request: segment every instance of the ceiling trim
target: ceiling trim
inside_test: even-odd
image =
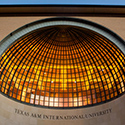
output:
[[[110,17],[125,17],[125,6],[119,6],[113,5],[115,6],[101,5],[0,5],[0,16],[93,16]]]

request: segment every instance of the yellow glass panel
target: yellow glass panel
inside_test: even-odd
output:
[[[24,102],[33,104],[37,105],[55,107],[74,107],[90,105],[99,103],[103,101],[109,100],[125,92],[125,78],[124,74],[125,68],[123,67],[125,64],[124,55],[119,48],[107,39],[99,34],[89,30],[82,28],[75,27],[71,26],[55,26],[37,30],[35,32],[27,34],[18,40],[4,53],[0,59],[0,73],[1,77],[0,82],[0,88],[3,93],[11,97]]]

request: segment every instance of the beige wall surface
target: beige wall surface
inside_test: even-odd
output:
[[[38,20],[46,18],[50,18],[48,17],[0,17],[0,41],[10,33],[20,27],[24,25],[32,22]],[[105,27],[106,27],[111,30],[117,34],[123,39],[125,40],[125,18],[123,17],[74,17],[76,18],[80,18],[88,20],[99,24]]]
[[[125,93],[124,95],[118,98],[107,103],[91,107],[75,109],[50,109],[38,107],[30,106],[14,101],[2,95],[0,95],[0,125],[125,125],[125,109],[124,111],[125,105]]]

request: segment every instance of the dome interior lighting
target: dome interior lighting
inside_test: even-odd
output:
[[[115,98],[125,92],[125,60],[125,56],[119,48],[113,43],[103,36],[95,32],[88,29],[72,26],[64,25],[62,26],[55,26],[39,29],[24,36],[19,39],[10,47],[5,52],[0,59],[0,91],[4,94],[19,101],[39,106],[48,107],[65,108],[78,107],[91,106],[95,104],[99,104],[110,100]]]

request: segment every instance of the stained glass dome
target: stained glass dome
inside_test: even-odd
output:
[[[124,77],[125,69],[124,70],[125,62],[125,56],[121,50],[115,44],[105,37],[98,33],[94,31],[76,26],[66,25],[58,25],[54,26],[50,26],[43,28],[30,32],[16,40],[3,54],[0,59],[0,91],[5,95],[20,102],[24,102],[28,104],[44,107],[66,108],[91,106],[112,100],[125,92],[125,75]]]

